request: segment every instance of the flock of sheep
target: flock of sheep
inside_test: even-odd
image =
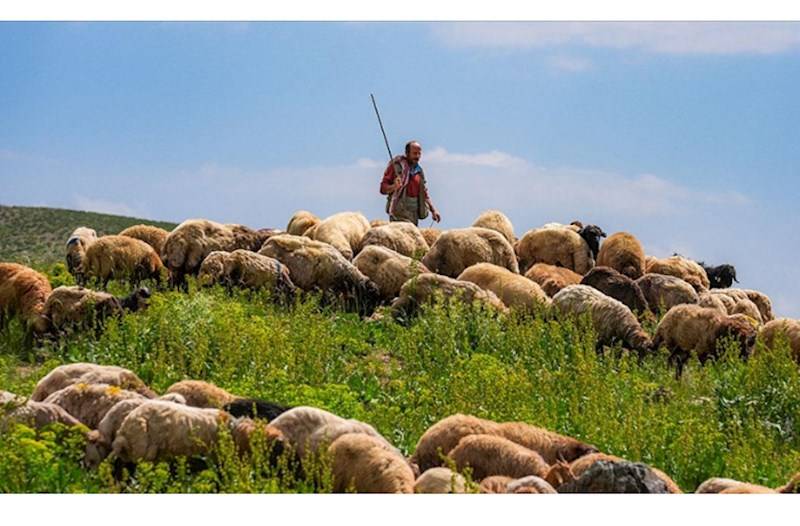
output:
[[[145,308],[151,290],[139,286],[144,279],[186,289],[188,276],[195,276],[200,284],[271,290],[278,300],[291,300],[297,293],[316,292],[374,320],[386,314],[407,320],[422,305],[441,295],[469,303],[479,303],[501,315],[512,310],[588,316],[601,346],[619,344],[644,356],[665,345],[678,375],[693,354],[702,362],[717,356],[723,339],[732,338],[745,359],[759,336],[770,349],[780,339],[787,339],[794,357],[800,362],[800,321],[774,317],[769,297],[758,291],[730,288],[737,276],[733,265],[707,266],[678,255],[662,259],[646,256],[641,243],[626,231],[608,236],[596,225],[550,223],[516,237],[510,220],[499,211],[484,211],[470,227],[442,231],[401,222],[369,221],[361,213],[341,212],[323,220],[304,210],[293,214],[285,230],[261,229],[197,219],[187,220],[170,232],[148,225],[136,225],[116,235],[98,237],[92,228],[79,227],[67,241],[66,261],[79,286],[52,288],[44,275],[20,264],[0,263],[0,330],[16,315],[24,322],[28,341],[87,326],[87,321]],[[207,452],[215,442],[221,426],[227,426],[243,455],[251,449],[250,435],[262,432],[268,443],[304,459],[307,453],[330,453],[336,491],[419,492],[464,491],[465,481],[459,473],[442,466],[444,460],[459,471],[468,466],[483,492],[641,491],[679,492],[677,485],[659,470],[598,452],[592,445],[523,423],[500,423],[454,414],[434,425],[421,437],[413,456],[408,460],[370,425],[309,407],[288,408],[265,401],[238,398],[199,380],[179,382],[158,398],[133,372],[110,366],[75,364],[57,368],[41,380],[29,401],[8,393],[0,395],[12,410],[6,415],[38,426],[54,421],[88,426],[86,464],[94,465],[110,454],[119,461],[155,460]],[[713,478],[697,489],[702,492],[764,492],[777,490]],[[135,288],[128,297],[117,297],[84,286],[93,283],[105,289],[111,279],[129,281]],[[664,313],[652,336],[641,325],[659,313]],[[794,491],[800,480],[797,476],[779,491]]]
[[[600,452],[597,448],[579,440],[522,422],[497,422],[461,414],[449,416],[432,425],[420,438],[412,455],[407,458],[369,423],[344,418],[324,410],[308,406],[288,407],[268,401],[238,397],[210,383],[191,380],[177,382],[159,397],[133,371],[113,366],[79,363],[56,367],[39,381],[29,399],[0,390],[0,406],[6,407],[0,428],[12,421],[39,428],[54,422],[82,427],[86,438],[85,465],[93,469],[106,458],[134,470],[137,461],[163,461],[179,456],[212,455],[223,431],[230,433],[238,455],[253,455],[253,448],[263,448],[272,465],[293,470],[301,477],[317,459],[328,458],[333,492],[352,491],[367,493],[462,493],[472,490],[463,474],[468,470],[480,493],[623,493],[681,493],[681,489],[667,474],[656,468]],[[800,490],[800,472],[782,487],[772,488],[721,478],[711,478],[696,488],[698,493],[794,493]]]

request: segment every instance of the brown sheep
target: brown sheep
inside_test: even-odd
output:
[[[579,478],[590,468],[597,462],[601,461],[612,462],[627,462],[625,459],[604,453],[597,452],[580,457],[569,464],[560,462],[551,466],[544,479],[555,488]],[[659,469],[648,466],[655,476],[663,481],[669,493],[678,494],[682,493],[681,489],[669,476]]]
[[[107,384],[94,384],[76,383],[57,391],[46,398],[43,403],[51,403],[61,407],[82,423],[91,429],[95,429],[109,410],[120,401],[128,399],[147,399],[140,394]]]
[[[431,247],[442,233],[440,229],[432,227],[427,227],[419,229],[428,246]]]
[[[169,234],[166,230],[155,226],[143,224],[139,224],[127,228],[120,232],[119,235],[141,240],[151,246],[157,254],[161,254],[165,242]]]
[[[493,292],[507,307],[528,310],[534,310],[538,307],[550,305],[550,299],[537,283],[523,276],[514,273],[505,268],[489,263],[478,263],[467,268],[458,276],[458,280],[474,283],[484,289]]]
[[[404,458],[395,451],[387,448],[385,443],[368,434],[343,434],[333,442],[328,449],[332,462],[333,491],[340,493],[352,488],[359,493],[414,493],[414,473]]]
[[[25,266],[13,264],[2,264],[0,271],[0,330],[6,329],[7,321],[18,315],[25,329],[25,346],[29,347],[32,343],[34,334],[44,334],[49,328],[48,320],[43,316],[45,303],[52,290],[50,283],[45,275]]]
[[[87,227],[78,227],[71,234],[66,243],[66,260],[68,271],[78,279],[83,279],[79,274],[79,270],[85,256],[86,249],[97,239],[97,234],[95,230]]]
[[[645,272],[674,276],[684,280],[691,285],[698,293],[710,289],[710,283],[707,275],[703,267],[696,262],[678,255],[675,255],[670,257],[662,259],[652,258],[647,261]]]
[[[31,400],[42,401],[52,394],[71,385],[79,383],[88,384],[105,384],[118,387],[124,390],[136,392],[148,398],[155,398],[156,394],[146,386],[142,380],[133,372],[123,367],[99,365],[91,363],[75,363],[56,367],[52,370],[37,383],[31,396]]]
[[[494,475],[505,475],[516,479],[531,475],[544,476],[550,468],[539,454],[512,441],[496,435],[478,435],[466,436],[460,440],[458,444],[448,455],[460,471],[471,466],[473,477],[478,480]]]
[[[616,341],[622,342],[626,347],[643,353],[650,348],[651,340],[649,335],[643,330],[636,317],[627,306],[595,289],[586,285],[572,285],[563,289],[553,297],[553,306],[563,314],[570,314],[578,316],[589,312],[593,327],[597,335],[598,345],[612,345]]]
[[[320,223],[320,218],[310,212],[303,210],[301,210],[294,213],[290,219],[286,229],[287,234],[302,236],[311,228]]]
[[[733,300],[726,296],[721,296],[717,294],[711,294],[710,291],[706,291],[698,295],[698,299],[697,306],[714,309],[721,313],[726,315],[729,313],[729,309],[733,310],[735,304]]]
[[[719,352],[717,348],[720,339],[731,336],[737,340],[742,358],[748,357],[756,337],[756,328],[745,319],[735,316],[725,316],[716,310],[692,305],[679,305],[669,310],[658,324],[652,347],[656,349],[663,345],[670,351],[670,361],[677,364],[677,376],[681,375],[684,366],[693,352],[696,354],[701,363],[705,363],[708,359],[717,357]]]
[[[506,268],[512,272],[519,273],[519,268],[512,245],[498,232],[484,228],[470,227],[471,228],[449,230],[442,233],[422,260],[423,264],[433,272],[453,278],[457,276],[467,268],[477,263],[484,262],[492,263]]]
[[[363,214],[356,212],[342,212],[333,215],[320,222],[315,228],[313,235],[314,240],[327,243],[340,252],[347,260],[351,260],[360,247],[362,239],[370,229],[369,222]]]
[[[276,461],[279,456],[284,452],[285,438],[280,431],[258,419],[244,418],[240,418],[234,421],[231,431],[232,437],[237,448],[240,454],[252,454],[253,438],[254,433],[259,432],[263,435],[265,441],[264,445],[271,449],[271,460]]]
[[[557,494],[556,490],[546,481],[540,477],[531,475],[526,477],[520,478],[512,481],[507,484],[507,493],[521,493],[544,494]]]
[[[645,256],[643,247],[637,238],[631,234],[626,232],[618,232],[613,234],[604,242],[600,248],[597,259],[597,265],[610,267],[624,275],[634,280],[642,276],[645,270]]]
[[[774,319],[775,319],[772,308],[772,304],[770,298],[766,295],[758,291],[749,289],[741,289],[747,296],[757,307],[761,315],[762,319],[765,323]]]
[[[136,284],[145,279],[152,279],[160,283],[164,267],[158,255],[152,247],[143,241],[129,237],[116,235],[118,236],[104,236],[98,239],[87,249],[81,270],[82,275],[88,279],[93,278],[103,283],[101,287],[106,288],[110,279],[126,279]]]
[[[479,492],[483,494],[503,494],[508,493],[508,484],[516,480],[511,477],[499,475],[487,477],[480,481],[479,488]]]
[[[463,476],[445,467],[435,467],[427,470],[415,481],[414,488],[414,493],[433,494],[466,493],[466,481]]]
[[[437,274],[429,273],[424,273],[407,281],[401,288],[398,298],[393,301],[391,306],[394,317],[406,317],[413,316],[421,305],[433,302],[439,294],[448,300],[453,297],[468,305],[477,302],[499,312],[507,313],[508,309],[498,297],[492,292],[481,288],[473,283],[461,281]]]
[[[592,445],[584,443],[574,438],[560,434],[522,422],[507,422],[499,424],[497,434],[540,454],[548,464],[564,461],[570,462],[583,456],[598,452],[597,448]]]
[[[374,219],[370,221],[370,227],[373,228],[390,224],[391,223],[387,220],[381,219]]]
[[[383,246],[375,245],[368,245],[354,258],[353,263],[359,271],[360,271],[377,285],[382,299],[386,301],[393,299],[398,295],[403,284],[417,275],[430,272],[427,268],[418,261],[403,255]],[[412,227],[412,223],[402,223]]]
[[[545,293],[552,297],[565,287],[571,285],[579,284],[582,280],[582,276],[571,270],[566,268],[544,263],[536,263],[529,268],[525,274],[525,277],[532,280],[541,286]]]
[[[714,477],[706,480],[697,487],[695,493],[700,494],[713,494],[746,493],[777,493],[773,489],[758,485],[742,482],[732,479]]]
[[[498,210],[487,210],[479,215],[477,219],[473,222],[472,227],[478,227],[487,228],[498,232],[503,235],[509,243],[513,245],[516,241],[513,225],[508,217]]]
[[[151,294],[147,287],[141,287],[125,297],[116,297],[108,293],[89,289],[77,286],[62,286],[53,290],[45,303],[43,314],[48,320],[50,324],[49,331],[55,333],[62,332],[72,328],[85,327],[91,322],[97,320],[102,320],[109,316],[120,315],[125,311],[136,312],[147,307],[147,301]]]
[[[380,302],[380,292],[377,285],[360,271],[337,250],[326,243],[312,240],[301,236],[281,235],[270,238],[258,253],[277,259],[288,267],[293,283],[298,287],[307,291],[318,290],[329,295],[341,295],[351,304],[355,304],[363,314],[369,312]]]
[[[743,314],[748,316],[755,320],[759,325],[763,324],[761,312],[758,307],[742,289],[726,288],[724,289],[712,289],[707,293],[718,298],[724,303],[728,315],[737,314]]]
[[[519,259],[520,271],[524,273],[533,265],[537,263],[544,263],[567,268],[581,275],[585,274],[595,265],[593,250],[593,246],[599,246],[599,238],[605,235],[598,227],[591,225],[582,229],[581,234],[567,227],[541,228],[528,231],[515,245],[515,251]]]
[[[203,408],[213,408],[218,409],[225,405],[233,401],[237,398],[225,390],[213,384],[204,381],[194,380],[184,380],[171,385],[165,392],[169,394],[179,394],[183,396],[188,406]]]
[[[393,222],[386,225],[370,228],[366,233],[362,239],[359,250],[362,250],[368,246],[376,245],[385,247],[405,256],[419,259],[427,253],[429,247],[419,229],[413,223],[405,222]]]
[[[665,312],[677,305],[684,304],[696,304],[699,300],[698,294],[692,286],[681,278],[673,276],[648,272],[635,281],[640,288],[648,304],[650,309],[654,312],[660,311]]]
[[[268,288],[278,294],[290,298],[294,295],[295,287],[290,277],[290,272],[288,268],[276,259],[243,249],[238,249],[232,252],[214,251],[207,256],[201,266],[197,276],[202,286],[209,286],[215,284],[221,284],[227,287],[242,287],[251,289]]]
[[[10,423],[19,423],[33,428],[38,429],[53,423],[60,423],[66,425],[77,425],[81,423],[61,407],[56,404],[32,401],[5,391],[0,391],[0,431],[5,430],[5,426]]]
[[[634,280],[627,276],[622,274],[613,268],[605,266],[596,266],[585,275],[580,282],[580,284],[587,285],[597,289],[607,295],[623,303],[634,312],[642,313],[648,310],[648,303],[640,287]]]
[[[784,318],[778,318],[768,322],[760,329],[760,336],[764,343],[767,349],[775,348],[774,347],[780,337],[784,337],[788,342],[791,354],[795,361],[800,365],[800,320]]]

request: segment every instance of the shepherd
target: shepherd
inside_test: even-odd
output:
[[[386,211],[389,215],[389,221],[406,221],[418,226],[418,220],[426,218],[430,214],[437,223],[441,221],[441,216],[436,210],[428,193],[424,172],[419,162],[422,155],[422,148],[419,142],[411,140],[405,146],[405,155],[398,155],[391,159],[384,172],[380,187],[380,193],[387,196]]]

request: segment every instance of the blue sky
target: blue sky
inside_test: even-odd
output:
[[[624,229],[640,236],[647,252],[661,257],[677,252],[714,263],[735,263],[742,285],[770,293],[779,314],[800,318],[800,282],[792,276],[800,251],[797,240],[800,159],[800,24],[590,23],[0,23],[0,203],[85,209],[178,221],[195,216],[259,227],[283,227],[293,211],[302,207],[323,216],[341,210],[360,210],[370,217],[381,217],[384,201],[376,192],[386,153],[368,96],[375,92],[395,153],[410,138],[420,139],[432,194],[448,228],[468,225],[485,208],[498,208],[509,214],[519,234],[546,222],[579,219],[601,225],[608,233]]]

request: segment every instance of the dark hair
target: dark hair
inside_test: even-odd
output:
[[[407,156],[409,152],[412,144],[418,144],[420,143],[416,140],[411,140],[405,144],[405,153]]]

